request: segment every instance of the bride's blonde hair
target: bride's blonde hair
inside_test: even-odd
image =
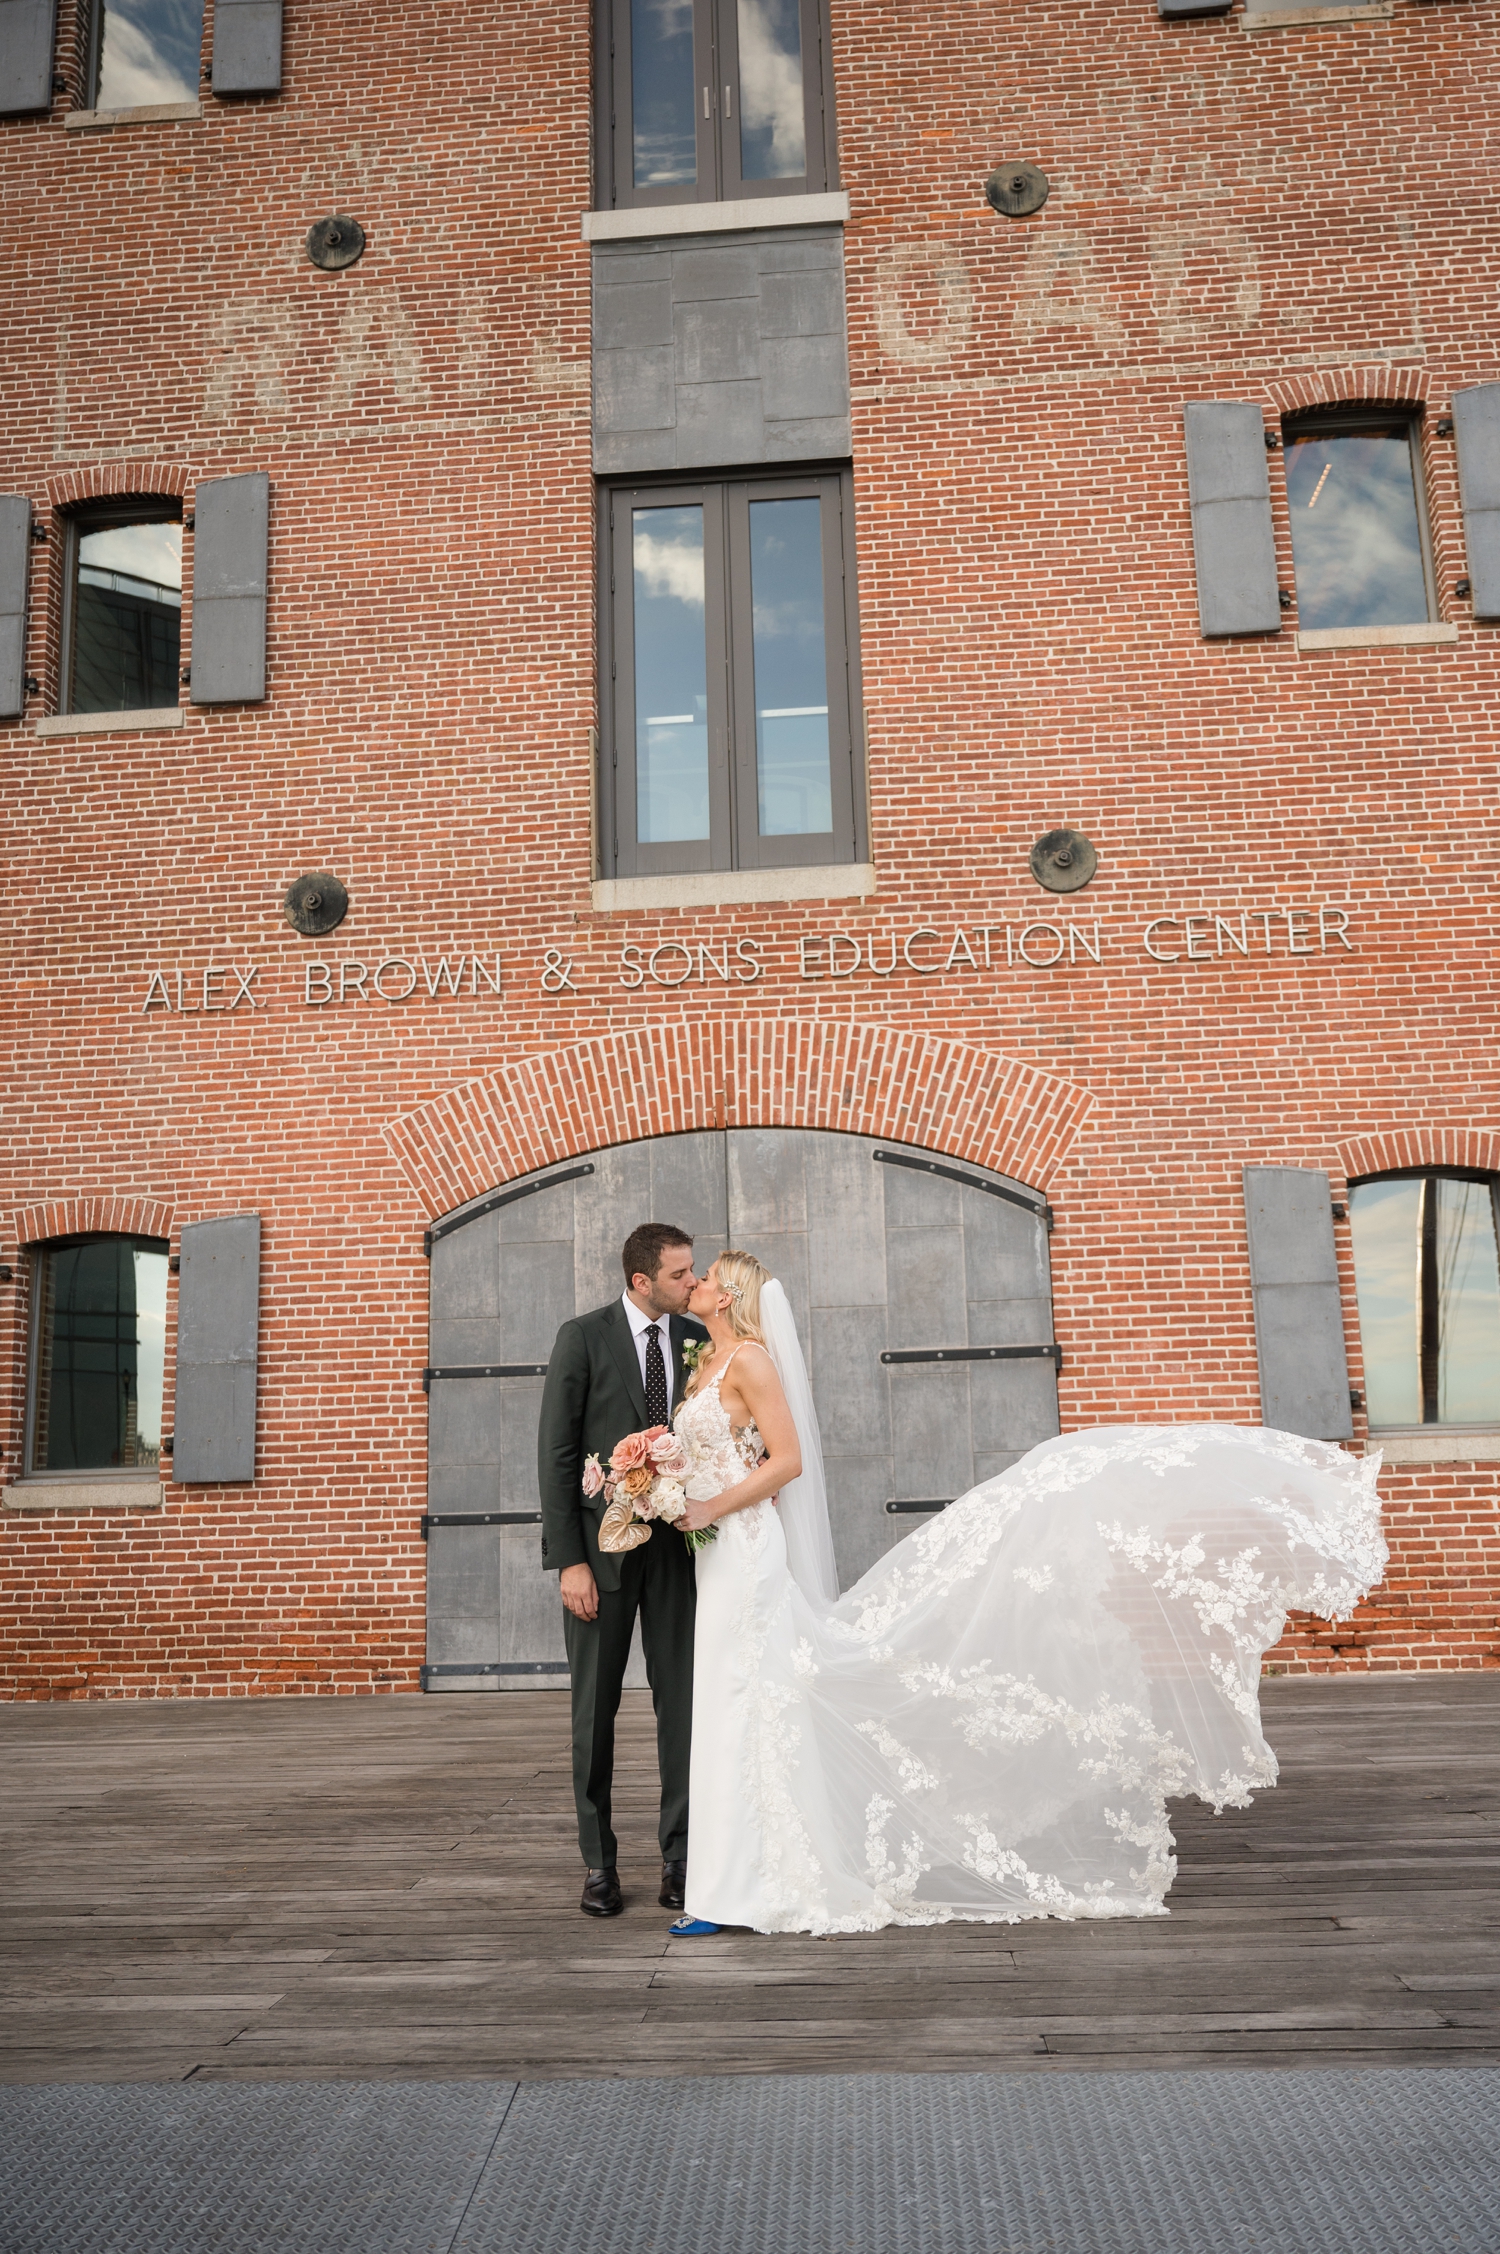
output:
[[[731,1249],[720,1253],[713,1264],[717,1274],[719,1286],[731,1296],[727,1319],[736,1338],[764,1344],[760,1321],[760,1297],[763,1286],[771,1280],[769,1272],[751,1254]]]

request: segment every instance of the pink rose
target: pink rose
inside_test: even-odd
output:
[[[610,1456],[610,1469],[618,1475],[640,1468],[649,1461],[649,1447],[647,1437],[643,1432],[626,1435],[615,1447]]]
[[[651,1461],[659,1473],[672,1478],[680,1478],[686,1475],[688,1467],[687,1452],[682,1442],[674,1432],[664,1430],[660,1437],[652,1440],[650,1444]]]
[[[582,1480],[583,1494],[590,1499],[601,1491],[605,1483],[605,1479],[598,1455],[594,1454],[586,1459]]]

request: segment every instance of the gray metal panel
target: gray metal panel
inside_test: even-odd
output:
[[[0,495],[0,718],[17,717],[24,711],[25,637],[29,566],[31,503],[25,495]]]
[[[56,12],[56,0],[0,0],[0,116],[50,111],[51,104]]]
[[[259,1214],[238,1215],[186,1224],[181,1230],[175,1390],[173,1477],[184,1484],[251,1481],[255,1474],[256,1381],[261,1225]]]
[[[1233,0],[1158,0],[1158,10],[1160,18],[1169,20],[1203,16],[1215,16],[1229,13],[1233,5]]]
[[[191,700],[196,705],[259,701],[264,698],[268,562],[269,478],[263,471],[200,483],[195,492],[191,630]]]
[[[435,1367],[547,1362],[560,1323],[621,1294],[620,1248],[631,1227],[645,1218],[673,1221],[701,1240],[698,1259],[709,1260],[725,1243],[725,1138],[708,1131],[628,1145],[590,1154],[594,1173],[516,1200],[436,1240],[431,1251],[429,1360]],[[541,1569],[539,1526],[435,1527],[429,1528],[427,1660],[433,1666],[554,1662],[565,1656],[557,1579]],[[434,1379],[429,1398],[428,1510],[430,1514],[536,1511],[536,1439],[542,1379]],[[433,1691],[555,1689],[557,1674],[433,1678]],[[638,1688],[646,1679],[638,1641],[626,1682]]]
[[[886,1348],[1051,1342],[1050,1280],[1043,1222],[1017,1207],[923,1170],[874,1163],[874,1152],[897,1146],[822,1131],[765,1129],[729,1132],[730,1235],[784,1278],[798,1316],[820,1422],[836,1550],[843,1586],[851,1584],[917,1522],[884,1512],[888,1498],[955,1497],[1058,1429],[1055,1369],[1050,1362],[886,1365],[879,1358]],[[981,1168],[963,1168],[980,1179],[1001,1180]]]
[[[1201,632],[1207,637],[1279,631],[1281,623],[1263,422],[1259,407],[1250,403],[1213,402],[1189,404],[1183,410]]]
[[[823,459],[850,451],[850,404],[841,229],[804,230],[761,230],[725,237],[658,241],[643,251],[640,245],[598,245],[593,252],[594,467],[609,474]]]
[[[1266,1426],[1328,1441],[1349,1438],[1353,1430],[1329,1180],[1322,1170],[1253,1166],[1243,1169],[1243,1177],[1263,1420]]]
[[[1488,384],[1455,392],[1452,402],[1461,502],[1464,517],[1466,550],[1473,611],[1477,617],[1500,617],[1500,384]]]
[[[212,59],[212,91],[216,96],[275,93],[281,90],[282,34],[282,0],[215,0]]]

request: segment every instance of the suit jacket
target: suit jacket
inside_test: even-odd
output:
[[[620,1587],[620,1556],[598,1550],[598,1526],[606,1506],[602,1495],[589,1500],[582,1492],[584,1458],[597,1453],[604,1464],[620,1439],[648,1423],[638,1352],[620,1299],[562,1324],[549,1361],[541,1409],[538,1440],[538,1482],[543,1523],[542,1562],[547,1571],[587,1562],[601,1591]],[[687,1379],[681,1351],[687,1340],[708,1338],[707,1330],[692,1318],[671,1316],[668,1331],[674,1371],[672,1405],[681,1401]]]

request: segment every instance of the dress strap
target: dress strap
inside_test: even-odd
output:
[[[722,1379],[727,1372],[739,1350],[740,1346],[736,1345],[723,1365],[715,1374],[710,1383],[716,1387],[722,1383]]]

